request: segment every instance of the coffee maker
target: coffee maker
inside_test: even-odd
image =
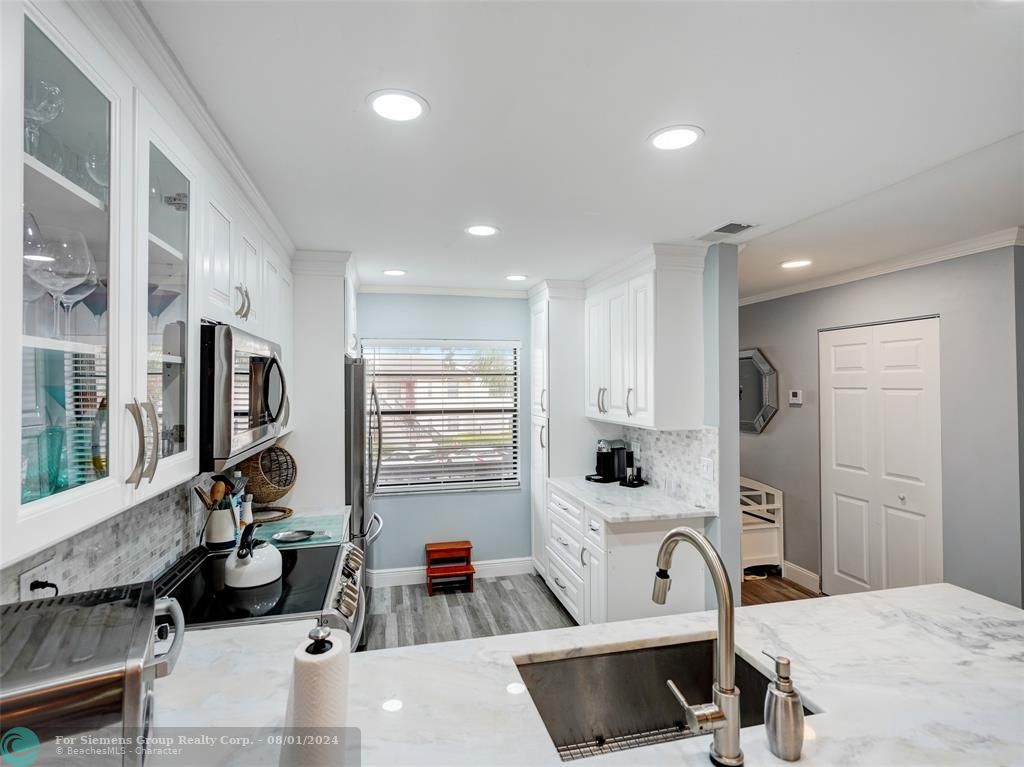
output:
[[[627,475],[627,450],[627,443],[620,439],[608,440],[602,439],[597,442],[595,474],[585,476],[586,480],[598,483],[610,483],[619,482],[625,479]]]

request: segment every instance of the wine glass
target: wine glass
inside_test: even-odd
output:
[[[90,178],[101,190],[105,190],[109,185],[110,167],[110,155],[106,144],[98,140],[94,135],[90,134],[88,140],[88,149],[85,160],[85,168]]]
[[[47,261],[52,258],[45,251],[45,242],[38,224],[33,214],[23,209],[23,256],[26,261]]]
[[[54,333],[55,337],[60,337],[59,326],[59,310],[61,298],[65,292],[83,282],[95,267],[84,236],[76,231],[52,228],[47,231],[45,236],[46,248],[45,252],[49,260],[26,262],[26,270],[29,276],[47,290],[53,298]]]
[[[99,283],[94,262],[89,271],[82,282],[69,288],[61,295],[60,300],[65,312],[65,335],[71,336],[71,311],[76,304],[82,301],[96,290]]]
[[[36,80],[25,86],[25,138],[26,150],[30,155],[35,156],[38,150],[40,126],[51,122],[61,114],[64,106],[64,98],[59,87],[44,80]]]

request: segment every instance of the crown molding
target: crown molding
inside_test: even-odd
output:
[[[296,251],[292,259],[291,269],[294,274],[316,275],[323,276],[347,276],[348,266],[351,259],[351,253],[343,251]]]
[[[512,299],[523,300],[528,298],[528,291],[504,290],[491,290],[467,288],[450,288],[384,285],[365,285],[360,285],[359,292],[365,294],[427,295],[486,298]]]
[[[585,296],[585,287],[583,281],[555,280],[544,280],[533,286],[528,292],[531,304],[544,300],[555,299],[577,299],[582,300]]]
[[[620,263],[616,264],[593,275],[584,282],[587,291],[602,287],[611,282],[633,277],[653,269],[666,271],[679,270],[703,272],[705,260],[709,248],[709,244],[676,244],[656,243],[642,250]]]
[[[739,299],[739,306],[754,304],[883,275],[1010,246],[1024,246],[1024,226],[1011,228],[950,244],[831,275]]]
[[[121,2],[90,3],[84,2],[70,3],[78,15],[95,31],[95,25],[104,23],[97,13],[102,7],[138,55],[150,69],[226,171],[229,177],[239,188],[246,200],[289,253],[295,250],[294,243],[242,163],[230,142],[213,119],[203,101],[181,65],[139,0],[128,0]]]

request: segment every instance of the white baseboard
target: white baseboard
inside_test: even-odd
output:
[[[367,584],[371,588],[401,585],[412,585],[426,582],[426,566],[409,567],[372,570],[366,570]],[[523,557],[480,561],[473,562],[477,577],[483,578],[527,574],[534,573],[533,557]]]
[[[818,574],[787,561],[783,561],[782,570],[782,577],[793,582],[802,587],[816,593],[820,593],[820,579]]]

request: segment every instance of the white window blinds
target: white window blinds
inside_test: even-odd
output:
[[[518,487],[520,483],[519,365],[520,353],[518,342],[445,340],[403,341],[364,340],[363,349],[368,374],[367,391],[375,391],[380,413],[379,435],[373,401],[367,427],[370,471],[376,459],[376,440],[381,440],[381,457],[376,492],[380,494]]]

